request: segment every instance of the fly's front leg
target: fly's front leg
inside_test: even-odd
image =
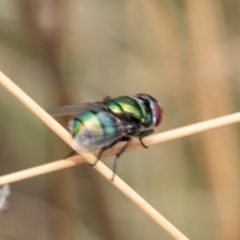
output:
[[[148,147],[143,143],[142,138],[143,138],[153,133],[155,131],[152,129],[148,129],[150,130],[147,130],[140,132],[138,136],[139,136],[139,140],[140,140],[142,146],[147,149]]]

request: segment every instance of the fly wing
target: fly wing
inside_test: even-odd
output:
[[[48,110],[47,111],[50,115],[58,117],[59,116],[74,115],[82,111],[88,110],[96,108],[100,108],[105,109],[105,104],[102,102],[93,102],[91,103],[80,103],[69,105],[59,107]]]
[[[99,149],[110,146],[116,142],[122,139],[123,137],[128,135],[127,126],[129,124],[124,122],[112,114],[106,111],[100,111],[94,114],[91,119],[84,123],[84,125],[78,133],[74,138],[73,144],[72,146],[74,150],[79,151],[91,151]]]

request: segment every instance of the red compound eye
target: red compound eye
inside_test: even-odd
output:
[[[154,104],[153,108],[154,108],[155,121],[156,120],[154,123],[155,126],[158,126],[160,123],[162,119],[162,110],[159,104]]]

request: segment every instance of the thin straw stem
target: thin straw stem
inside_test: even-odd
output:
[[[131,200],[143,211],[176,240],[187,240],[188,238],[184,235],[158,212],[139,195],[117,176],[115,176],[114,181],[110,181],[110,179],[113,173],[109,168],[100,161],[93,167],[100,173]],[[70,134],[56,121],[49,115],[37,104],[26,94],[17,86],[6,76],[0,71],[0,83],[30,110],[64,141],[70,146],[72,145],[72,138]],[[89,153],[79,153],[87,162],[91,164],[95,162],[96,158],[93,154]]]
[[[222,117],[221,117],[191,125],[153,135],[144,138],[144,144],[148,146],[154,145],[163,142],[168,141],[187,136],[220,127],[235,123],[240,122],[240,113],[236,113]],[[0,186],[4,184],[10,183],[22,180],[44,174],[75,166],[79,164],[86,163],[86,161],[80,156],[76,156],[66,159],[57,160],[53,162],[45,164],[35,167],[2,176],[0,178]],[[102,154],[102,158],[108,157],[113,155],[119,152],[123,145],[123,143],[119,143],[119,144],[110,149],[106,151]],[[138,140],[135,139],[126,150],[127,151],[135,150],[142,147]],[[92,153],[96,156],[99,153],[97,152]]]
[[[71,157],[71,158],[54,161],[49,163],[34,167],[16,172],[2,176],[0,178],[0,186],[4,185],[8,183],[11,183],[30,178],[45,174],[63,169],[75,166],[82,163],[86,163],[86,162],[81,156],[77,155],[78,156]]]

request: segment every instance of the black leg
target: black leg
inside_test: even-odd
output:
[[[108,149],[112,147],[118,143],[120,141],[122,141],[120,140],[122,139],[118,140],[112,143],[108,146],[102,148],[98,154],[97,158],[95,162],[95,163],[89,165],[91,166],[95,166],[98,161],[101,157],[103,152]]]
[[[102,155],[102,154],[105,150],[109,148],[110,147],[106,147],[102,148],[98,154],[96,161],[92,164],[88,164],[91,166],[95,166],[100,159]]]
[[[126,143],[119,152],[118,155],[117,153],[114,161],[113,170],[113,175],[111,179],[112,182],[114,179],[114,177],[116,173],[117,164],[120,157],[124,152],[131,142],[133,140],[129,137],[124,137],[126,138],[121,139],[121,141],[127,141]]]
[[[96,164],[101,157],[103,152],[109,148],[113,147],[115,145],[120,141],[127,141],[125,145],[122,148],[116,155],[116,157],[114,161],[113,170],[113,175],[111,179],[112,182],[114,179],[114,177],[116,173],[117,164],[120,157],[124,152],[129,145],[132,140],[130,137],[123,137],[123,138],[114,142],[110,145],[101,149],[99,153],[95,162],[95,163],[89,165],[92,166],[96,165]]]
[[[147,149],[148,147],[142,142],[142,138],[143,138],[149,135],[155,131],[152,129],[148,129],[150,130],[146,130],[139,133],[139,139],[143,147]]]

